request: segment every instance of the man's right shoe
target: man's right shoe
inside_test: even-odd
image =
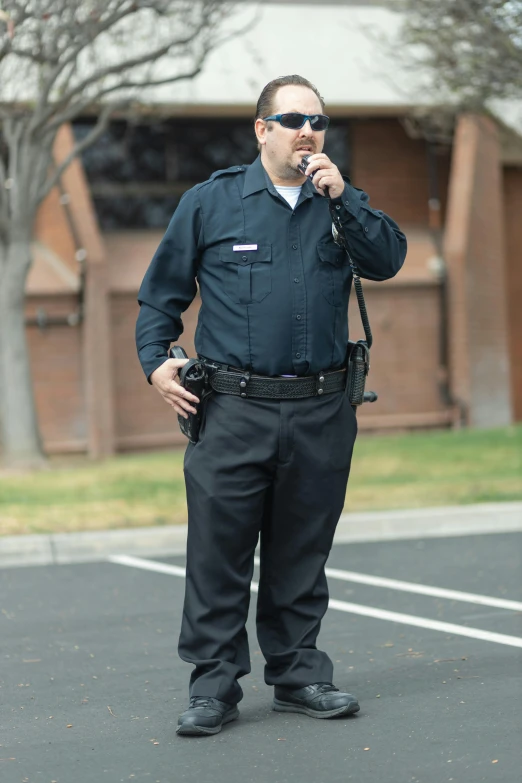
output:
[[[189,708],[180,715],[176,732],[178,735],[195,736],[213,735],[219,733],[223,725],[238,718],[239,712],[237,705],[226,703],[210,697],[195,697],[190,699]]]

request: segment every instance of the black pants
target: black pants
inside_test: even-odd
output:
[[[266,661],[265,683],[296,688],[315,682],[332,682],[333,664],[326,654],[316,649],[316,640],[328,603],[328,591],[324,568],[343,507],[357,425],[356,418],[345,394],[339,393],[293,401],[253,400],[216,393],[208,400],[199,443],[188,445],[185,457],[185,475],[188,505],[188,532],[186,592],[179,646],[180,658],[195,665],[190,684],[190,696],[210,696],[234,704],[243,697],[237,679],[251,670],[246,627],[254,553],[260,534],[261,567],[257,611],[258,642]]]

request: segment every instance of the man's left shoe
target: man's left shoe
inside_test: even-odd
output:
[[[311,717],[324,719],[350,715],[359,711],[360,707],[356,698],[350,694],[341,692],[336,687],[329,683],[315,683],[299,689],[287,689],[275,685],[274,694],[274,711],[301,713]]]

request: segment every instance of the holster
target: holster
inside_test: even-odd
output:
[[[366,378],[369,372],[370,366],[370,357],[368,345],[363,339],[356,342],[352,341],[348,341],[346,362],[347,369],[346,392],[350,403],[355,406],[361,405],[365,401],[364,398]]]
[[[200,401],[198,404],[192,403],[197,409],[197,413],[188,413],[188,419],[178,413],[178,421],[181,432],[195,445],[198,441],[206,399],[210,396],[212,390],[209,384],[207,371],[204,364],[198,359],[191,359],[179,370],[179,381],[181,386],[191,393],[198,397]],[[185,351],[180,346],[176,346],[175,349],[171,349],[169,353],[171,358],[187,358]]]

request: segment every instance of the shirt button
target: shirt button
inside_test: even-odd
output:
[[[365,227],[364,229],[365,233],[368,233],[369,230],[368,227]]]
[[[247,261],[247,256],[243,255],[242,258],[243,261]]]
[[[295,244],[293,244],[292,247],[292,249],[297,250],[298,248],[299,247]]]
[[[299,283],[299,278],[294,278],[294,283]]]
[[[296,358],[299,358],[297,359],[301,358],[301,354],[299,352],[295,354]]]
[[[296,315],[296,319],[299,320],[301,320],[301,315]]]
[[[340,210],[341,208],[341,206],[340,205],[336,205],[336,210]]]
[[[345,205],[348,207],[349,206],[349,202],[347,201],[346,200]]]

